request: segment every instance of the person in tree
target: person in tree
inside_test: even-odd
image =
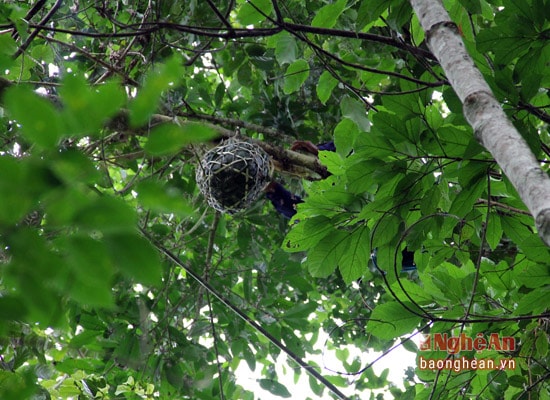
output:
[[[289,219],[296,213],[296,204],[304,202],[300,196],[293,194],[283,187],[284,186],[277,182],[271,182],[266,189],[266,196],[271,202],[277,211],[285,217]]]
[[[296,214],[296,205],[303,202],[302,198],[300,196],[293,194],[283,187],[284,186],[277,182],[271,182],[265,190],[266,196],[271,202],[277,211],[285,217],[289,219]],[[298,140],[293,143],[290,150],[297,151],[303,151],[318,156],[318,152],[323,150],[330,151],[335,151],[336,149],[333,141],[317,145],[315,145],[311,142]]]
[[[304,202],[300,196],[293,194],[289,191],[280,183],[274,181],[269,184],[265,190],[267,197],[278,212],[285,217],[289,219],[293,217],[297,212],[296,207],[297,204]],[[328,142],[316,145],[309,141],[295,141],[291,147],[292,151],[304,151],[317,156],[319,151],[337,151],[333,141]],[[414,253],[405,249],[402,252],[402,272],[411,272],[416,270],[416,265],[414,261]],[[372,262],[377,266],[376,250],[375,249],[371,255]]]

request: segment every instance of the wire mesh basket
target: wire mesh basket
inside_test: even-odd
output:
[[[196,170],[196,180],[202,193],[210,206],[219,211],[231,214],[241,211],[251,206],[259,197],[266,186],[271,180],[272,166],[269,156],[257,145],[237,139],[232,138],[223,142],[206,153],[203,157]]]

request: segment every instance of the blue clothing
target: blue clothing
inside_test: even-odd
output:
[[[402,252],[402,268],[400,272],[411,272],[417,270],[416,265],[414,261],[414,252],[409,251],[405,249]],[[379,267],[377,261],[376,249],[375,248],[371,254],[371,259],[376,268],[385,271],[384,269]]]
[[[337,150],[333,141],[329,141],[331,142],[324,143],[317,145],[318,150],[323,151],[330,151],[334,152]]]
[[[266,196],[271,202],[277,211],[285,217],[290,219],[296,212],[296,204],[304,202],[303,201],[300,196],[293,194],[284,188],[280,183],[276,182],[271,182],[266,190]]]

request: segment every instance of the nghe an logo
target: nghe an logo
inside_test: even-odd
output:
[[[486,336],[482,333],[478,333],[474,338],[470,337],[463,333],[458,336],[450,336],[446,333],[433,333],[424,335],[419,347],[420,351],[444,351],[450,354],[457,354],[464,351],[470,351],[474,350],[480,352],[484,350],[507,351],[514,351],[516,348],[516,341],[514,337],[502,336],[496,333],[492,333]]]

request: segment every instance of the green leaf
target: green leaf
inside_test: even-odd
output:
[[[293,62],[287,69],[285,73],[284,84],[284,93],[289,94],[293,93],[299,89],[309,76],[309,65],[304,59],[300,59]]]
[[[393,245],[384,245],[376,248],[376,264],[379,269],[385,274],[386,279],[390,284],[395,281],[402,268],[402,253]]]
[[[126,233],[115,233],[106,237],[105,242],[110,253],[111,258],[122,273],[126,276],[144,284],[157,285],[161,280],[161,262],[155,250],[149,242],[136,234]]]
[[[411,142],[405,122],[398,115],[385,111],[380,111],[373,116],[373,131],[379,132],[379,134],[395,143],[402,143]]]
[[[336,230],[331,235],[323,237],[314,248],[309,250],[306,263],[312,276],[317,277],[326,277],[333,273],[340,263],[342,259],[348,250],[349,246],[348,234],[340,230]],[[350,277],[354,272],[350,271]]]
[[[474,162],[464,162],[460,167],[457,172],[458,172],[458,179],[460,184],[463,188],[467,188],[471,187],[475,185],[479,185],[486,180],[487,172],[487,168],[486,163]]]
[[[463,188],[455,197],[450,208],[449,213],[455,215],[459,217],[463,217],[467,214],[472,210],[475,203],[479,198],[485,189],[486,185],[484,181],[479,181],[476,183],[469,187]]]
[[[477,36],[476,41],[477,47],[480,52],[494,52],[495,58],[499,64],[506,64],[510,62],[514,59],[523,55],[527,52],[532,43],[535,33],[527,32],[523,33],[515,32],[508,26],[498,26],[481,30]],[[518,23],[524,23],[526,28],[529,25],[523,21]],[[525,36],[530,34],[534,35],[533,37]]]
[[[54,61],[54,53],[52,47],[47,45],[35,45],[32,49],[31,54],[33,58],[41,61],[45,64],[53,63]]]
[[[360,131],[355,123],[349,119],[342,119],[337,125],[334,130],[334,143],[337,151],[343,158],[348,157],[352,150],[355,146],[356,141],[360,135]]]
[[[287,398],[292,397],[290,393],[286,387],[278,382],[270,379],[260,379],[256,380],[259,382],[261,388],[268,391],[273,394],[280,397]]]
[[[133,127],[138,127],[145,124],[158,107],[162,93],[172,87],[175,87],[181,81],[184,71],[179,57],[173,57],[164,64],[162,64],[152,71],[146,76],[144,85],[138,92],[137,96],[129,103],[130,125]]]
[[[79,370],[85,371],[91,373],[97,372],[101,370],[103,364],[101,360],[97,359],[85,358],[67,358],[62,361],[56,364],[56,369],[61,372],[72,374]]]
[[[344,10],[347,4],[347,0],[338,0],[334,3],[328,4],[324,6],[317,10],[311,24],[315,27],[330,28],[334,27],[338,19]]]
[[[2,171],[0,175],[0,197],[1,201],[0,214],[0,222],[8,224],[14,224],[20,221],[30,211],[33,204],[33,200],[27,191],[29,175],[25,164],[19,162],[14,158],[0,156],[0,171]]]
[[[359,28],[363,28],[366,25],[378,19],[383,12],[387,10],[390,5],[396,3],[396,0],[388,1],[390,0],[371,0],[367,1],[362,1],[359,8],[357,20],[358,22]]]
[[[309,302],[307,303],[299,304],[285,311],[283,315],[283,318],[286,323],[293,328],[300,329],[300,326],[303,326],[307,321],[308,316],[316,310],[318,306],[318,304],[314,302]]]
[[[503,232],[500,221],[500,216],[496,213],[491,212],[488,217],[487,225],[486,238],[487,242],[492,250],[494,251],[497,247],[502,237]]]
[[[390,340],[409,333],[412,333],[421,321],[421,318],[407,310],[404,306],[397,302],[393,301],[377,305],[373,311],[367,325],[367,331],[380,339]],[[416,309],[410,302],[403,303],[411,309]]]
[[[12,118],[22,125],[21,129],[26,138],[42,148],[49,149],[56,147],[64,134],[64,128],[59,113],[49,101],[25,87],[19,85],[8,88],[4,97],[5,106]]]
[[[348,250],[343,255],[339,263],[339,268],[345,283],[349,284],[353,281],[368,273],[368,263],[370,259],[370,255],[371,251],[369,243],[370,243],[370,231],[366,225],[364,225],[353,232],[347,240],[349,241]]]
[[[138,200],[144,207],[160,213],[174,213],[181,216],[188,216],[193,214],[193,209],[183,197],[183,193],[174,187],[164,186],[156,181],[148,180],[140,183],[136,189],[138,196]]]
[[[547,263],[550,259],[550,250],[542,241],[536,234],[531,234],[523,240],[518,244],[523,251],[525,255],[531,260],[541,263]]]
[[[248,87],[253,85],[254,82],[253,79],[252,69],[250,63],[246,63],[240,66],[237,73],[237,79],[240,84],[244,87]]]
[[[69,269],[67,279],[67,291],[71,298],[87,306],[94,307],[109,307],[113,304],[112,293],[112,286],[113,266],[106,249],[105,245],[99,241],[86,237],[78,236],[68,238],[63,244],[63,248]]]
[[[286,31],[283,31],[272,37],[272,41],[274,42],[275,52],[275,57],[277,61],[280,65],[289,64],[293,63],[296,59],[297,49],[296,41],[295,37]]]
[[[537,351],[537,355],[540,357],[545,357],[548,353],[549,342],[549,338],[545,331],[543,330],[538,330],[535,342],[535,346]]]
[[[413,42],[414,44],[418,46],[424,41],[425,37],[425,32],[420,23],[416,14],[414,14],[411,20],[411,31]]]
[[[480,0],[460,0],[460,2],[469,13],[474,14],[480,14],[481,12],[481,7]]]
[[[344,174],[345,172],[344,160],[341,158],[340,154],[335,152],[329,151],[320,151],[318,156],[322,164],[326,166],[328,171],[332,174],[336,176]]]
[[[519,285],[523,285],[529,288],[535,288],[540,287],[546,285],[550,285],[550,265],[547,264],[547,262],[541,264],[537,264],[532,262],[525,262],[520,265],[516,266],[513,270],[514,275],[514,279]]]
[[[538,288],[521,297],[514,311],[514,315],[535,315],[541,313],[547,309],[548,299],[550,295],[550,286],[546,286],[544,287]]]
[[[309,302],[307,303],[299,304],[289,309],[284,312],[284,319],[291,318],[303,318],[303,319],[307,318],[310,314],[314,312],[318,306],[315,302]]]
[[[293,227],[286,235],[282,248],[288,252],[298,252],[307,250],[313,247],[322,239],[334,230],[329,218],[322,216],[318,216],[302,221],[295,225]]]
[[[76,225],[87,230],[97,230],[105,232],[109,232],[132,231],[136,228],[137,218],[134,210],[121,200],[106,196],[98,198],[81,208],[75,216],[74,221]]]
[[[414,299],[416,303],[422,306],[428,306],[439,300],[436,295],[435,297],[431,292],[424,287],[415,282],[403,279],[398,282],[397,281],[393,282],[391,286],[393,291],[401,301],[410,301],[409,296]]]
[[[378,130],[373,131],[368,134],[365,134],[359,137],[356,142],[357,155],[366,159],[373,158],[384,159],[394,155],[398,152],[391,141],[386,136],[379,133]]]
[[[59,153],[57,157],[51,159],[51,168],[59,179],[69,185],[73,185],[75,182],[92,183],[100,176],[93,162],[81,152],[75,149],[70,149]]]
[[[514,216],[509,215],[505,215],[501,217],[501,223],[504,233],[511,239],[516,243],[520,243],[528,237],[532,235],[532,232],[530,228],[527,224],[522,223],[521,218]]]
[[[224,97],[226,93],[226,89],[224,83],[220,82],[216,88],[215,94],[214,97],[215,101],[215,105],[217,108],[221,107]]]
[[[192,122],[187,122],[181,125],[173,124],[163,124],[157,127],[152,130],[144,148],[149,154],[156,155],[161,155],[177,153],[185,146],[189,144],[211,140],[219,136],[218,132],[206,125]]]
[[[19,320],[24,319],[28,311],[27,308],[22,300],[16,297],[10,296],[4,296],[0,298],[0,321]]]
[[[266,19],[266,15],[270,16],[272,12],[272,5],[270,0],[252,0],[244,2],[240,8],[237,14],[237,19],[243,26],[258,24]]]
[[[389,243],[395,243],[397,239],[401,236],[401,231],[403,227],[401,219],[391,214],[387,214],[380,219],[373,227],[372,231],[373,239],[373,246],[379,247],[385,245]]]
[[[10,69],[14,62],[12,55],[16,50],[17,46],[15,40],[9,35],[0,35],[0,70],[5,71]]]
[[[316,88],[316,92],[319,99],[321,103],[326,104],[332,93],[334,89],[338,84],[338,80],[328,71],[324,71],[320,76],[318,84]]]
[[[378,160],[375,159],[356,163],[347,169],[347,176],[349,184],[349,190],[353,193],[363,193],[374,189],[378,185],[372,180],[373,173],[381,167],[383,163]]]
[[[63,85],[60,89],[60,96],[64,106],[62,112],[63,118],[69,126],[71,135],[98,134],[100,130],[110,117],[114,117],[120,110],[126,101],[126,97],[118,81],[112,81],[91,89],[84,77],[67,74],[63,81]]]
[[[424,115],[424,110],[419,101],[419,97],[408,93],[408,95],[397,96],[393,96],[385,97],[383,103],[386,108],[393,113],[399,116],[400,119],[405,120],[416,117],[418,115]]]
[[[357,126],[361,131],[366,132],[370,131],[371,124],[367,117],[366,108],[365,104],[360,101],[350,97],[351,96],[346,96],[341,100],[340,107],[343,116],[355,122]]]
[[[3,283],[8,287],[13,288],[24,295],[21,299],[28,310],[28,320],[47,326],[57,326],[60,322],[60,317],[62,313],[61,298],[58,291],[65,287],[67,279],[67,265],[64,259],[56,252],[52,252],[48,243],[42,235],[41,237],[35,229],[24,228],[16,231],[6,238],[11,257],[9,266],[3,272]]]
[[[92,343],[96,341],[98,337],[101,337],[105,331],[99,330],[85,330],[78,334],[71,339],[69,345],[72,348],[78,349],[82,347]]]

